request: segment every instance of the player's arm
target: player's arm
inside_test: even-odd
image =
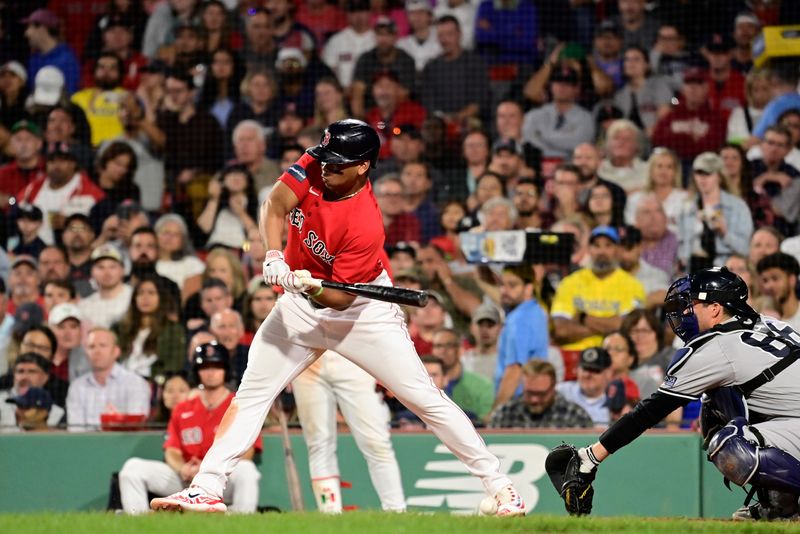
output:
[[[259,229],[266,250],[280,250],[283,248],[282,237],[286,218],[293,209],[298,206],[300,201],[297,196],[291,188],[280,181],[278,181],[272,189],[268,198],[262,205],[259,223]]]
[[[607,457],[636,439],[644,432],[657,424],[671,413],[689,403],[691,399],[668,394],[658,391],[650,397],[642,401],[630,412],[621,418],[604,432],[596,443],[590,447],[591,451],[599,464]]]
[[[182,469],[186,462],[184,461],[182,453],[180,449],[172,447],[168,447],[165,451],[165,461],[170,468],[177,473],[180,474]]]

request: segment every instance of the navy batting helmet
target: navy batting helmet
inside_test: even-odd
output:
[[[216,340],[199,345],[195,350],[193,356],[193,369],[199,384],[199,377],[198,372],[203,365],[212,364],[217,364],[225,368],[227,382],[230,372],[230,358],[229,351],[222,345],[220,345]]]
[[[736,274],[724,267],[708,268],[678,279],[670,287],[665,298],[665,310],[667,318],[673,330],[682,340],[687,341],[699,334],[699,327],[693,309],[693,301],[712,303],[717,303],[723,306],[732,314],[747,319],[755,319],[759,314],[747,304],[748,294],[748,288],[745,282]]]
[[[380,146],[380,140],[375,130],[365,122],[353,119],[344,119],[330,124],[325,130],[320,142],[317,146],[308,149],[308,153],[322,163],[343,164],[369,161],[372,169],[376,167]]]

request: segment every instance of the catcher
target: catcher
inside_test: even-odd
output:
[[[553,449],[547,458],[545,468],[571,515],[591,513],[593,493],[592,483],[600,463],[677,409],[696,399],[702,399],[700,422],[708,458],[725,477],[725,482],[752,486],[744,505],[732,515],[735,520],[798,518],[798,497],[800,493],[800,364],[794,364],[800,355],[800,335],[786,324],[758,314],[747,304],[748,290],[741,278],[724,268],[714,267],[676,280],[669,289],[665,301],[666,316],[673,330],[686,344],[675,355],[657,392],[640,403],[602,434],[596,444],[579,449],[566,444]],[[755,494],[758,502],[749,504]]]

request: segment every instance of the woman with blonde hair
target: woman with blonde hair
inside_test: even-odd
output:
[[[737,107],[732,110],[727,123],[727,134],[726,138],[729,143],[740,144],[747,150],[759,141],[752,133],[772,95],[768,70],[754,69],[747,74],[745,87],[746,105]]]
[[[653,193],[663,206],[667,219],[667,227],[672,233],[677,233],[678,221],[689,193],[683,187],[683,179],[681,163],[676,153],[668,148],[657,147],[653,151],[648,162],[648,173],[646,183],[643,191],[635,192],[629,196],[625,208],[625,219],[627,224],[634,225],[636,211],[640,202],[645,195]]]
[[[746,255],[749,249],[749,241],[753,231],[753,222],[750,210],[743,200],[728,192],[727,178],[723,171],[723,163],[720,156],[712,152],[704,152],[695,158],[692,168],[693,177],[690,197],[685,204],[678,222],[679,232],[678,258],[684,269],[688,272],[723,264],[731,254]]]

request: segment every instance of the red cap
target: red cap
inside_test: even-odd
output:
[[[27,25],[36,24],[52,28],[57,28],[60,24],[60,20],[58,16],[52,12],[46,9],[37,9],[30,14],[27,18],[21,20],[22,23]]]

